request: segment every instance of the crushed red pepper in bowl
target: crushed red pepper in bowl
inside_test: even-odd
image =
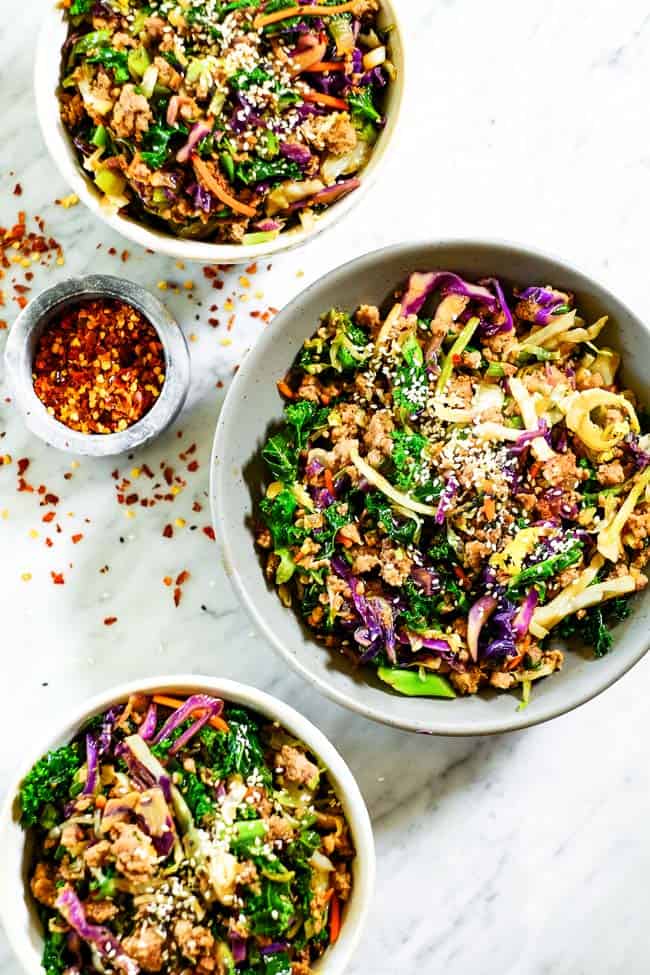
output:
[[[145,416],[151,409],[161,393],[165,380],[165,353],[158,332],[142,313],[127,303],[116,299],[99,298],[84,301],[66,309],[51,319],[37,341],[32,369],[34,391],[51,416],[71,429],[87,434],[110,434],[126,430]]]

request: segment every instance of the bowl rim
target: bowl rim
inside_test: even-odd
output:
[[[265,244],[250,245],[222,244],[187,241],[151,229],[128,217],[108,212],[102,205],[100,198],[82,172],[73,147],[53,106],[59,105],[48,67],[52,57],[52,32],[63,24],[63,12],[49,0],[37,40],[33,77],[37,117],[41,133],[49,154],[60,175],[93,215],[126,239],[154,252],[185,261],[236,265],[274,256],[304,245],[332,227],[362,201],[374,185],[386,161],[394,150],[401,132],[405,113],[407,32],[404,27],[398,0],[382,0],[396,40],[398,77],[392,82],[392,105],[383,134],[361,174],[361,186],[332,205],[316,219],[311,230],[296,228]],[[56,85],[60,77],[57,69]]]
[[[133,693],[209,691],[223,697],[225,701],[241,704],[276,721],[293,732],[323,761],[335,780],[337,792],[343,802],[357,851],[352,899],[346,904],[346,911],[353,911],[353,916],[342,924],[340,939],[323,956],[322,967],[315,970],[320,975],[343,975],[361,939],[373,901],[376,873],[376,856],[373,830],[365,801],[354,775],[332,742],[310,720],[284,701],[251,685],[230,679],[188,673],[176,675],[161,675],[122,683],[92,696],[56,722],[57,731],[44,736],[29,749],[11,780],[0,810],[0,844],[10,841],[12,829],[19,830],[24,843],[28,834],[19,827],[15,814],[16,798],[21,782],[34,763],[49,750],[76,733],[88,717],[125,700]],[[0,873],[0,918],[12,949],[26,971],[33,975],[43,975],[43,970],[23,927],[11,923],[11,918],[22,909],[16,906],[15,878],[3,869]]]
[[[11,327],[4,352],[5,367],[15,401],[29,429],[47,443],[61,450],[87,456],[100,457],[113,456],[141,447],[162,433],[179,416],[189,392],[191,372],[189,346],[182,330],[167,308],[150,292],[140,285],[127,279],[105,274],[90,274],[65,279],[40,292],[22,311]],[[149,411],[138,421],[123,431],[104,435],[85,434],[70,428],[49,414],[33,388],[30,342],[33,336],[60,307],[68,307],[94,297],[120,300],[138,310],[153,327],[161,340],[165,357],[165,379],[159,396]]]
[[[645,331],[650,333],[650,327],[608,288],[567,259],[545,250],[502,238],[476,237],[419,238],[386,246],[361,255],[326,272],[296,296],[276,316],[263,337],[246,355],[228,390],[217,422],[211,455],[210,474],[210,502],[212,519],[226,573],[237,596],[257,629],[279,655],[304,679],[335,703],[368,719],[402,730],[439,736],[460,737],[488,736],[532,727],[568,713],[592,700],[618,681],[650,651],[650,631],[634,652],[619,658],[613,674],[594,679],[588,688],[562,703],[543,705],[535,712],[513,710],[512,716],[475,723],[471,726],[452,718],[429,721],[395,718],[384,709],[363,703],[353,693],[338,689],[308,668],[274,631],[258,608],[252,594],[248,592],[240,567],[248,556],[240,553],[230,536],[230,523],[223,499],[228,495],[224,483],[229,476],[219,458],[224,454],[231,414],[235,415],[240,397],[247,392],[249,375],[254,373],[256,360],[262,353],[264,342],[275,341],[303,302],[316,295],[331,276],[344,272],[361,276],[366,267],[390,255],[395,260],[417,249],[450,247],[488,249],[498,252],[516,251],[524,258],[554,262],[597,286],[603,297],[616,303]],[[251,537],[250,557],[255,556]]]

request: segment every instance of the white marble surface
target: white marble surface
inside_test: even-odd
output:
[[[300,253],[288,255],[254,277],[251,290],[263,289],[265,298],[236,302],[234,328],[208,326],[207,305],[241,289],[238,270],[226,275],[225,290],[208,294],[200,267],[185,270],[134,249],[126,267],[105,251],[128,246],[109,234],[80,207],[65,212],[52,201],[67,192],[48,159],[35,125],[31,81],[32,48],[43,0],[3,1],[0,31],[0,224],[8,225],[20,205],[46,219],[48,228],[65,246],[67,266],[36,274],[35,289],[74,272],[93,270],[125,274],[154,289],[158,280],[196,280],[200,309],[183,293],[165,296],[193,341],[194,390],[189,408],[174,432],[120,469],[170,459],[195,440],[201,465],[174,503],[138,511],[132,520],[116,502],[111,463],[82,460],[79,467],[30,437],[0,388],[0,450],[13,458],[0,475],[0,578],[1,663],[0,791],[25,743],[89,694],[125,679],[166,670],[217,673],[248,680],[296,704],[333,738],[358,777],[375,822],[380,877],[370,926],[351,973],[479,975],[639,975],[649,970],[650,770],[647,744],[650,661],[644,662],[601,699],[545,727],[493,740],[433,740],[375,727],[335,707],[290,674],[253,633],[217,563],[216,548],[201,531],[209,513],[192,514],[192,501],[206,502],[209,450],[224,383],[263,325],[248,313],[257,306],[279,305],[327,269],[374,247],[410,237],[482,235],[519,239],[558,252],[600,278],[643,315],[650,316],[647,282],[648,179],[650,171],[646,97],[650,80],[650,15],[645,0],[492,0],[400,0],[411,36],[410,107],[403,138],[374,193],[347,223]],[[63,529],[48,549],[37,497],[16,493],[16,459],[30,458],[28,480],[61,496],[56,515]],[[179,609],[160,580],[183,569],[192,571]],[[18,968],[0,936],[0,974],[18,975]],[[171,542],[161,538],[162,527],[180,516],[188,520]],[[64,571],[66,586],[53,586],[49,571]],[[20,202],[10,192],[18,179],[26,190]],[[8,306],[0,314],[11,321],[16,309]]]

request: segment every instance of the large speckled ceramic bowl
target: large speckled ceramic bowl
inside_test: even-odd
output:
[[[515,695],[487,693],[453,700],[403,698],[375,678],[370,668],[354,670],[342,655],[323,648],[302,625],[294,612],[282,605],[274,588],[267,586],[253,541],[251,518],[260,494],[262,471],[259,454],[269,426],[282,417],[282,403],[275,384],[286,372],[305,339],[314,333],[320,315],[335,305],[351,310],[362,303],[381,304],[412,270],[449,269],[473,280],[494,275],[512,284],[548,283],[576,293],[578,304],[593,321],[605,313],[611,317],[604,339],[624,355],[624,380],[647,401],[650,384],[650,331],[623,303],[603,287],[562,260],[507,243],[458,241],[399,245],[363,257],[327,274],[287,306],[246,356],[228,394],[216,431],[211,488],[214,520],[227,571],[238,594],[262,634],[288,664],[336,702],[374,720],[409,730],[443,735],[473,735],[497,733],[521,728],[553,718],[586,702],[614,683],[644,655],[650,645],[650,588],[637,598],[633,615],[616,628],[613,650],[607,657],[596,661],[574,652],[568,653],[563,671],[537,683],[528,708],[519,712]]]
[[[44,975],[41,963],[43,940],[37,909],[29,891],[27,878],[31,857],[29,837],[20,826],[17,796],[22,780],[36,761],[48,751],[68,742],[91,717],[127,700],[130,694],[176,693],[184,697],[194,693],[210,694],[251,709],[272,721],[276,721],[307,746],[327,768],[331,783],[344,808],[355,846],[352,894],[345,907],[339,939],[313,966],[314,975],[343,975],[353,956],[362,934],[374,895],[375,875],[375,852],[372,828],[364,800],[353,776],[343,759],[326,737],[308,720],[282,701],[250,686],[220,678],[188,675],[172,676],[166,675],[140,680],[113,688],[87,701],[75,712],[56,722],[46,740],[28,747],[21,741],[20,768],[8,789],[0,815],[0,919],[12,947],[28,975]]]

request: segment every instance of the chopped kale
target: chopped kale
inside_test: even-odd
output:
[[[51,751],[36,763],[23,781],[19,794],[19,800],[21,808],[21,821],[24,826],[38,825],[42,812],[54,803],[64,801],[69,798],[74,778],[83,763],[78,745],[74,743]]]

